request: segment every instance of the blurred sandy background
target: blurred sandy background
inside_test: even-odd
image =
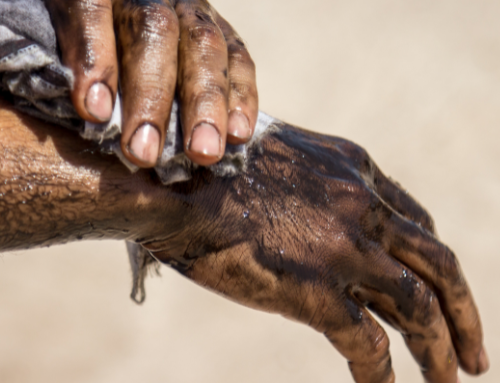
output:
[[[432,212],[442,239],[457,251],[482,315],[492,367],[489,373],[479,378],[462,377],[462,382],[499,382],[500,367],[500,294],[500,169],[500,2],[496,0],[470,1],[419,1],[255,0],[213,0],[215,6],[244,37],[257,64],[262,111],[306,128],[349,138],[365,146],[383,170],[403,184]],[[145,382],[202,383],[245,382],[352,382],[345,362],[320,334],[279,317],[252,311],[208,293],[163,267],[162,277],[147,280],[147,301],[141,308],[128,300],[131,279],[123,243],[94,242],[0,255],[0,383],[48,382],[55,383]],[[399,382],[422,382],[419,372],[398,334],[390,330],[393,361]]]

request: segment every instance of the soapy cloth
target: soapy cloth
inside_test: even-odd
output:
[[[114,153],[132,171],[139,169],[124,158],[119,144],[121,131],[121,108],[120,95],[117,96],[112,116],[109,122],[102,124],[94,124],[83,121],[76,112],[69,97],[73,84],[74,78],[71,70],[62,65],[59,58],[56,37],[48,12],[42,0],[0,0],[0,96],[11,101],[22,112],[71,130],[76,131],[84,138],[98,142],[103,151]],[[182,128],[180,121],[178,103],[174,101],[164,147],[155,169],[161,181],[165,185],[189,180],[197,166],[184,154]],[[244,145],[227,145],[225,154],[220,162],[208,168],[218,176],[233,176],[245,170],[249,148],[263,136],[277,121],[264,113],[260,112],[252,141]],[[158,270],[158,263],[152,254],[136,243],[126,242],[133,274],[133,286],[131,298],[140,304],[145,300],[144,280],[151,268]]]

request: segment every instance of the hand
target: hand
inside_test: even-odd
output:
[[[410,351],[419,365],[427,382],[456,383],[458,365],[471,374],[483,373],[489,366],[482,342],[482,331],[478,312],[455,255],[435,235],[432,219],[422,207],[397,185],[384,176],[363,149],[345,140],[306,132],[285,125],[280,130],[261,141],[261,151],[255,150],[246,173],[235,179],[214,178],[204,170],[191,183],[174,185],[173,191],[186,207],[167,218],[189,223],[183,230],[178,223],[174,236],[168,229],[164,239],[141,241],[161,261],[168,263],[190,279],[239,303],[268,312],[274,312],[304,323],[324,334],[347,360],[356,382],[393,382],[395,378],[391,366],[388,337],[371,313],[375,313],[401,332]]]
[[[389,382],[394,381],[386,334],[366,308],[377,314],[400,331],[428,382],[457,382],[457,365],[472,374],[483,373],[489,366],[482,344],[482,331],[478,312],[454,254],[435,237],[431,218],[409,195],[385,177],[361,148],[345,140],[307,132],[285,125],[278,131],[266,136],[251,149],[246,172],[236,177],[216,177],[209,169],[199,168],[190,181],[164,187],[144,170],[131,174],[117,160],[94,153],[91,143],[71,134],[61,134],[58,128],[25,116],[0,100],[0,148],[3,154],[0,172],[0,251],[23,249],[87,239],[124,239],[140,243],[157,257],[201,285],[248,306],[281,314],[309,325],[326,336],[349,361],[356,382]]]
[[[75,81],[71,97],[78,114],[85,120],[97,123],[109,120],[120,80],[123,102],[123,130],[121,140],[122,151],[129,161],[141,167],[153,167],[163,146],[171,108],[177,87],[182,114],[185,152],[190,159],[201,165],[212,165],[222,157],[226,143],[238,144],[248,141],[253,133],[258,111],[258,101],[254,64],[240,37],[206,0],[45,0],[55,28],[64,64],[73,70]]]

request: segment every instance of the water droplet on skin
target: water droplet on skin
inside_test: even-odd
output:
[[[280,254],[283,255],[285,251],[284,249],[280,249]]]
[[[294,184],[292,184],[293,188],[295,188],[297,186]]]
[[[243,216],[245,219],[248,218],[250,213],[249,210],[245,210],[243,213]]]

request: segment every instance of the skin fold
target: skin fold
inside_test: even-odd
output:
[[[56,32],[63,64],[73,70],[75,81],[71,97],[78,114],[85,120],[96,123],[109,120],[120,83],[123,105],[122,150],[127,159],[138,166],[146,168],[154,166],[163,146],[172,104],[177,91],[182,113],[186,155],[195,163],[206,166],[215,163],[223,156],[226,143],[238,144],[247,142],[252,136],[258,114],[258,99],[254,64],[242,40],[228,22],[205,0],[44,0]]]
[[[303,323],[323,334],[348,361],[354,380],[359,383],[394,382],[387,335],[375,319],[374,313],[400,331],[427,382],[456,383],[458,366],[470,374],[480,374],[488,369],[488,360],[482,344],[482,330],[478,312],[455,255],[436,237],[431,217],[410,195],[382,174],[363,148],[344,139],[317,134],[281,123],[251,148],[248,168],[236,177],[216,177],[203,167],[196,170],[192,180],[165,187],[157,180],[154,172],[143,170],[131,175],[115,158],[101,154],[93,145],[68,132],[24,116],[2,103],[0,109],[0,245],[2,251],[46,246],[84,239],[124,239],[140,243],[158,258],[198,284],[243,305],[284,316]]]

